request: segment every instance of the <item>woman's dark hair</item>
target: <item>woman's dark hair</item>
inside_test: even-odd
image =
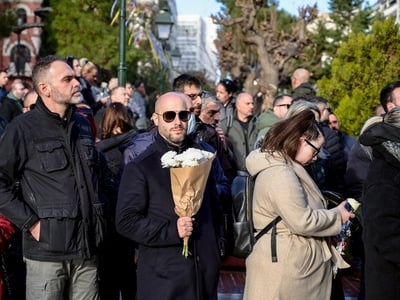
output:
[[[228,79],[222,79],[218,82],[223,86],[224,86],[225,90],[229,93],[233,93],[233,94],[237,92],[237,90],[238,90],[236,85],[232,80]]]
[[[66,58],[66,62],[73,70],[73,61],[78,58],[76,58],[73,56],[67,56]]]
[[[128,114],[127,108],[121,103],[111,103],[109,107],[106,108],[103,116],[101,124],[102,128],[102,136],[101,134],[102,139],[108,138],[115,134],[112,132],[119,127],[122,133],[128,132],[133,128],[131,119]]]
[[[279,152],[288,162],[288,159],[294,160],[297,153],[301,136],[311,141],[316,140],[322,134],[316,121],[314,113],[309,110],[305,110],[289,118],[283,120],[273,125],[266,135],[261,146],[261,151],[270,153]]]

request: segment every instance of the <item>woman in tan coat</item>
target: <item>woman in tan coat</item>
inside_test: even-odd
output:
[[[282,219],[276,226],[276,245],[277,261],[272,263],[271,248],[271,231],[261,237],[255,245],[253,251],[246,260],[246,266],[247,272],[244,299],[249,300],[271,299],[324,300],[330,300],[332,277],[332,271],[334,263],[340,268],[349,267],[329,241],[329,237],[339,234],[342,224],[354,216],[345,209],[345,201],[333,209],[326,209],[327,204],[317,186],[303,167],[316,160],[317,155],[324,141],[324,138],[311,111],[305,111],[274,125],[267,134],[260,149],[254,151],[246,158],[246,165],[249,172],[252,176],[257,176],[254,191],[253,215],[255,228],[258,232],[279,215]]]

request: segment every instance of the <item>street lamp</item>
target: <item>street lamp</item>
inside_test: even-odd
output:
[[[155,17],[154,23],[155,23],[157,30],[157,35],[160,40],[164,41],[168,40],[170,35],[172,26],[174,25],[174,20],[173,22],[172,16],[168,10],[161,10]]]
[[[171,60],[172,66],[175,70],[179,66],[180,62],[182,56],[178,47],[175,47],[170,53]]]
[[[20,76],[21,54],[20,47],[21,49],[21,32],[27,29],[32,28],[39,28],[44,27],[44,24],[42,23],[25,23],[17,26],[13,26],[11,31],[17,34],[17,52],[16,63],[15,61],[17,74],[18,78]]]

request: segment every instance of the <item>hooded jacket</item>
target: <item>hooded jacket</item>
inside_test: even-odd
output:
[[[244,299],[309,299],[330,300],[332,277],[332,263],[336,263],[339,268],[349,267],[330,243],[328,237],[336,235],[341,231],[341,215],[338,208],[326,209],[327,204],[317,186],[302,166],[294,161],[286,162],[277,152],[273,155],[261,152],[257,149],[246,158],[246,165],[250,174],[256,177],[253,199],[253,218],[255,229],[259,231],[276,217],[281,215],[282,221],[276,225],[277,262],[271,262],[271,236],[270,232],[261,237],[255,245],[253,251],[246,260],[246,282]]]
[[[359,140],[363,145],[373,147],[373,157],[364,186],[362,207],[363,227],[363,237],[365,253],[365,291],[366,299],[400,299],[400,229],[400,128],[384,123],[379,123],[370,127],[360,136]]]

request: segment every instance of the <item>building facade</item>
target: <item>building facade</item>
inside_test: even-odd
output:
[[[218,78],[218,68],[216,52],[214,41],[216,39],[217,35],[216,25],[212,23],[211,18],[206,18],[196,15],[178,15],[178,21],[176,31],[177,36],[176,41],[181,54],[180,62],[176,69],[180,73],[187,72],[200,71],[205,72],[207,79],[215,82]]]
[[[16,12],[17,21],[9,37],[6,37],[0,40],[0,47],[1,51],[0,56],[0,69],[7,69],[10,77],[30,77],[32,72],[32,68],[35,63],[40,48],[42,27],[41,20],[38,13],[34,13],[41,9],[42,0],[22,0],[13,2],[5,1],[0,1],[0,10],[4,11],[11,10]]]

